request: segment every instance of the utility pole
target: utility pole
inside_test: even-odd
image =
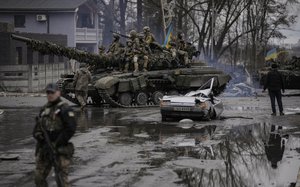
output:
[[[211,60],[215,61],[213,60],[215,59],[214,57],[215,53],[214,55],[214,46],[215,30],[215,18],[216,20],[215,15],[215,4],[214,0],[212,0],[211,16],[211,34],[212,32],[211,40]]]

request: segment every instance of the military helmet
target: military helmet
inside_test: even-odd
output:
[[[184,33],[180,31],[177,33],[177,37],[180,39],[183,39],[184,37]]]
[[[129,34],[131,38],[132,37],[136,37],[137,36],[137,32],[135,30],[131,30]]]
[[[145,26],[143,29],[144,32],[150,32],[150,27],[149,26]]]
[[[113,33],[113,38],[120,39],[120,36],[117,34]]]
[[[172,41],[168,43],[170,44],[169,45],[173,47],[177,46],[176,45],[176,43]]]
[[[105,46],[101,45],[100,47],[99,45],[99,50],[105,50]]]

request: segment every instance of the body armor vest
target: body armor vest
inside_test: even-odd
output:
[[[44,106],[46,107],[42,110],[41,117],[41,124],[45,129],[47,131],[51,132],[55,131],[59,131],[63,129],[63,124],[62,120],[60,116],[61,109],[62,107],[65,103],[64,102],[60,102],[56,105],[52,106]]]

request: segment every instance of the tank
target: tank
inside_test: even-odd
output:
[[[223,91],[231,78],[229,75],[222,72],[201,62],[190,63],[188,68],[182,64],[178,58],[174,59],[169,51],[156,45],[151,46],[151,55],[149,55],[149,71],[136,73],[123,73],[119,71],[115,71],[110,68],[113,62],[109,62],[107,58],[99,55],[81,51],[76,49],[61,46],[48,42],[39,41],[12,34],[12,38],[24,42],[33,49],[44,54],[51,54],[68,57],[68,58],[87,63],[94,68],[92,72],[92,82],[89,86],[88,94],[90,99],[88,102],[93,105],[100,106],[104,104],[108,104],[112,107],[121,107],[125,108],[132,107],[158,106],[163,95],[171,95],[184,94],[191,91],[199,89],[203,84],[213,77],[216,79],[213,89],[215,96]],[[70,101],[79,104],[75,97],[73,81],[74,74],[62,75],[61,79],[57,82],[61,90],[63,97]]]
[[[278,71],[282,74],[285,84],[285,88],[288,89],[300,89],[300,58],[294,56],[293,58],[284,63],[279,63],[278,66]],[[272,69],[270,68],[272,67],[268,66],[260,69],[258,72],[260,84],[261,85],[263,86],[264,84],[267,73]]]

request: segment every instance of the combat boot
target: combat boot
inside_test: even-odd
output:
[[[148,62],[148,60],[146,60],[144,61],[143,70],[145,72],[147,72]]]

